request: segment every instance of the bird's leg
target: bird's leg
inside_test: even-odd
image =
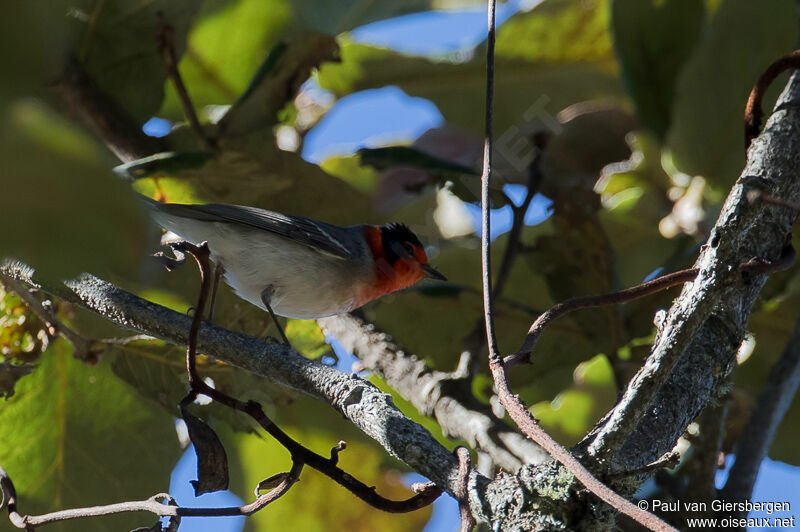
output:
[[[226,272],[221,262],[215,265],[214,276],[212,291],[208,316],[208,321],[211,322],[213,321],[213,316],[214,312],[218,286],[221,276]]]
[[[272,320],[279,332],[284,344],[288,346],[292,346],[291,345],[283,329],[279,323],[275,314],[270,304],[272,294],[274,290],[272,285],[268,285],[261,293],[261,299],[264,304],[266,309],[271,316]]]

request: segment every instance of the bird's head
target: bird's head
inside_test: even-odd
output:
[[[427,256],[422,244],[416,235],[404,224],[393,223],[378,227],[372,226],[367,226],[367,238],[376,266],[376,277],[379,288],[384,294],[408,287],[425,277],[438,280],[446,280],[445,276],[429,265]]]

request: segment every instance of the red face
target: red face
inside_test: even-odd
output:
[[[424,277],[428,277],[441,280],[446,278],[428,264],[428,259],[423,247],[416,237],[406,227],[401,230],[392,230],[387,234],[386,228],[372,227],[367,227],[365,231],[368,243],[376,265],[376,277],[374,285],[368,287],[364,296],[365,302],[395,291],[409,287]],[[410,235],[409,239],[395,238],[406,234]]]

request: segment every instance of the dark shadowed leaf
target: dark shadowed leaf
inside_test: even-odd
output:
[[[3,196],[6,200],[3,211],[4,230],[0,234],[0,249],[4,256],[20,259],[48,275],[64,278],[85,270],[105,276],[110,271],[136,271],[144,252],[144,228],[138,206],[128,186],[110,175],[108,162],[97,146],[88,137],[43,104],[34,100],[20,100],[3,112],[0,128],[0,171],[4,177]]]
[[[660,140],[666,135],[675,96],[675,86],[680,70],[693,49],[698,37],[704,17],[704,0],[613,0],[612,5],[612,23],[616,53],[620,61],[625,82],[643,125],[653,131]]]
[[[189,436],[197,456],[197,480],[191,481],[196,497],[206,493],[227,489],[229,484],[228,463],[226,451],[215,431],[206,422],[188,412],[188,407],[181,405],[181,415],[187,426]]]

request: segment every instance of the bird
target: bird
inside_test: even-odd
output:
[[[270,313],[285,342],[289,343],[274,315],[297,319],[314,319],[346,313],[382,296],[409,287],[424,278],[446,281],[446,277],[430,265],[423,244],[407,226],[400,223],[377,225],[362,224],[342,227],[324,222],[253,207],[229,204],[190,204],[163,203],[142,196],[154,221],[169,232],[163,242],[183,240],[196,244],[207,242],[218,282],[220,272],[227,283],[240,298]]]

